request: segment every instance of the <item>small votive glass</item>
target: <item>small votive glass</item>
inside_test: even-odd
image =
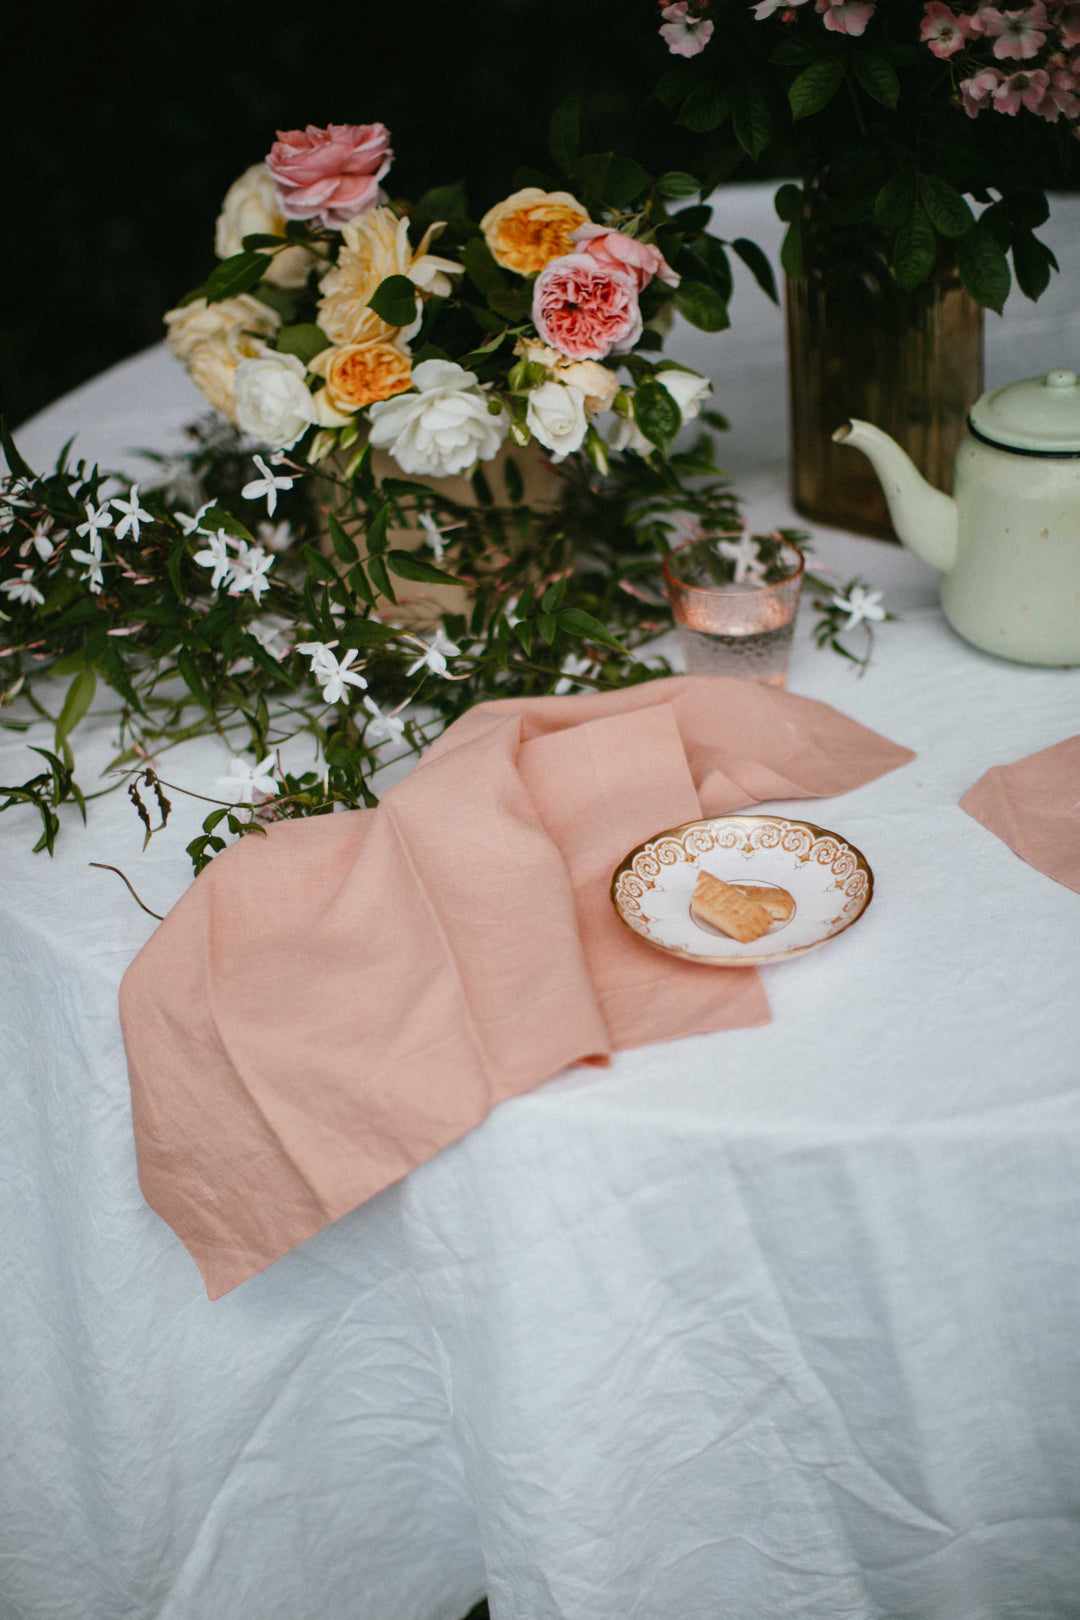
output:
[[[786,684],[791,643],[805,564],[801,549],[781,535],[721,534],[701,536],[671,551],[662,561],[668,596],[673,609],[687,673],[742,677],[781,687]]]

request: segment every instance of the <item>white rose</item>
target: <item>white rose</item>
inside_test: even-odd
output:
[[[225,196],[215,230],[215,254],[224,259],[243,252],[243,237],[256,234],[284,235],[286,222],[281,212],[273,179],[263,162],[247,169],[231,186]],[[311,268],[322,261],[301,245],[275,252],[265,275],[266,280],[284,288],[295,288],[303,285]]]
[[[554,452],[559,459],[579,449],[584,441],[587,427],[584,395],[580,388],[552,381],[541,384],[529,393],[525,422],[535,439]]]
[[[594,360],[574,361],[546,345],[535,340],[519,340],[518,352],[527,360],[544,366],[554,373],[556,381],[568,384],[581,391],[583,398],[586,418],[610,409],[620,386],[619,381],[614,371]]]
[[[669,393],[678,405],[684,425],[698,416],[705,398],[711,391],[711,384],[708,379],[689,371],[673,368],[658,372],[655,377]]]
[[[235,379],[236,421],[242,431],[274,448],[290,448],[315,419],[312,397],[305,383],[305,369],[296,356],[265,350],[260,358],[243,360],[237,368]]]
[[[398,395],[370,406],[370,441],[373,447],[387,449],[404,472],[431,477],[444,477],[470,470],[477,460],[491,460],[498,452],[509,429],[505,413],[490,414],[487,396],[477,385],[476,375],[449,361],[431,359],[413,367],[412,379],[417,392]]]
[[[633,451],[643,456],[650,454],[656,447],[644,436],[633,417],[618,415],[614,426],[607,441],[610,449],[621,452]]]

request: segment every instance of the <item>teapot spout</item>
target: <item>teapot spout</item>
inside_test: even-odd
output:
[[[853,419],[832,433],[833,442],[851,445],[866,454],[872,463],[882,486],[894,526],[901,541],[921,560],[942,572],[950,571],[956,556],[958,532],[958,512],[955,499],[927,484],[909,457],[891,437],[869,423]]]

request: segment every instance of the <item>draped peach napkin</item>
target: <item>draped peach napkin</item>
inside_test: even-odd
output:
[[[215,859],[170,912],[125,975],[121,996],[140,1180],[147,1201],[174,1227],[202,1270],[211,1299],[221,1295],[465,1134],[498,1105],[576,1062],[666,1038],[768,1022],[769,1013],[759,974],[683,963],[653,950],[618,923],[609,903],[610,874],[628,849],[668,826],[764,801],[841,794],[915,757],[826,705],[749,681],[678,677],[604,694],[480,704],[448,729],[375,809],[275,825],[265,837],[246,837]]]
[[[1030,865],[1069,888],[1080,892],[1080,735],[1026,756],[1015,763],[990,768],[963,796],[959,806],[1009,846]]]

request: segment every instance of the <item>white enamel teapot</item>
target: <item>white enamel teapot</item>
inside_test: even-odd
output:
[[[980,648],[1010,660],[1039,665],[1080,665],[1080,376],[1070,369],[1054,369],[1045,376],[1012,383],[983,394],[969,411],[968,429],[957,451],[953,498],[928,485],[904,451],[885,432],[856,419],[836,430],[832,439],[864,451],[876,468],[899,539],[919,558],[943,572],[940,601],[947,620],[963,638]]]

